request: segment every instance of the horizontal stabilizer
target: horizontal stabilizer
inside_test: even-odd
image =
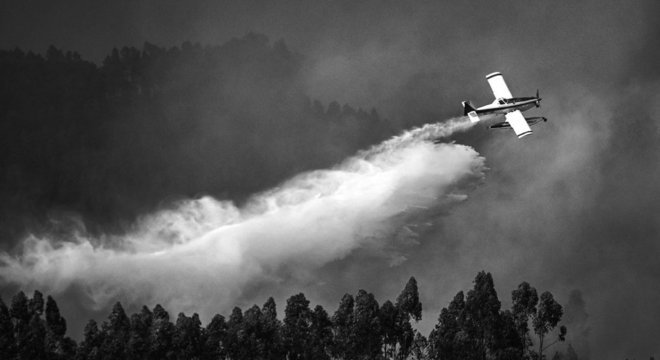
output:
[[[480,120],[476,112],[477,111],[472,111],[467,114],[469,117],[471,122],[474,123],[478,122]]]

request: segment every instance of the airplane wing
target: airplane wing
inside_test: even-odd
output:
[[[528,135],[532,133],[531,129],[529,125],[520,111],[516,110],[517,111],[510,112],[505,115],[506,121],[513,129],[517,136],[521,138]]]
[[[513,97],[508,88],[503,78],[502,74],[498,72],[494,72],[486,76],[490,86],[496,99],[500,98],[504,98],[508,99]]]

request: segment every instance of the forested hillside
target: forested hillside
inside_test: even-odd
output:
[[[304,170],[330,166],[356,151],[391,135],[393,131],[374,109],[358,109],[332,102],[326,105],[309,98],[302,89],[300,78],[305,58],[288,49],[283,40],[273,43],[263,35],[249,34],[219,46],[185,43],[178,47],[166,48],[147,43],[140,49],[129,47],[113,49],[100,66],[82,59],[79,54],[51,47],[42,55],[17,49],[0,51],[0,205],[0,228],[2,237],[14,237],[26,230],[61,226],[58,222],[71,220],[70,213],[83,214],[89,231],[99,224],[107,231],[114,225],[132,221],[138,215],[177,198],[209,194],[222,198],[240,201],[249,194],[275,185],[289,176]]]
[[[442,309],[435,327],[427,338],[414,328],[414,322],[421,320],[422,310],[417,282],[412,276],[394,302],[386,299],[381,305],[370,292],[359,290],[356,295],[344,294],[332,316],[320,305],[312,306],[303,293],[291,296],[287,301],[283,316],[279,316],[274,299],[270,298],[260,307],[255,305],[245,310],[235,307],[229,316],[215,315],[205,327],[196,313],[191,316],[179,313],[175,321],[160,304],[151,309],[145,306],[139,313],[127,315],[120,302],[116,303],[107,319],[100,324],[90,319],[79,344],[66,335],[66,321],[61,315],[54,299],[48,295],[44,310],[44,296],[37,290],[29,300],[22,291],[14,296],[9,307],[0,298],[0,353],[3,359],[277,359],[531,359],[540,359],[539,354],[554,353],[553,359],[578,359],[570,344],[564,354],[552,346],[563,340],[568,330],[559,324],[564,310],[549,291],[538,296],[535,288],[524,282],[511,293],[512,309],[503,310],[490,273],[480,272],[474,280],[474,287],[465,293],[460,291],[447,307]]]

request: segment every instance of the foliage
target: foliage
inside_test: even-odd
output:
[[[525,282],[521,283],[512,293],[512,310],[502,310],[491,275],[482,271],[478,273],[474,281],[474,288],[465,295],[462,291],[457,294],[448,307],[442,309],[437,323],[429,337],[428,354],[430,359],[521,359],[538,358],[549,345],[544,346],[544,337],[557,326],[562,314],[560,305],[556,303],[549,292],[542,293],[540,303],[535,289]],[[539,336],[539,352],[531,350],[534,344],[529,335],[529,321],[533,324],[534,331]],[[559,341],[563,341],[567,329],[562,326],[559,332]]]
[[[223,315],[215,315],[205,327],[198,316],[179,313],[174,324],[165,308],[157,304],[153,309],[143,306],[138,313],[127,315],[121,303],[117,302],[105,321],[99,326],[95,320],[89,320],[79,344],[66,336],[66,320],[61,315],[56,301],[48,295],[44,306],[43,295],[36,290],[30,299],[21,291],[13,297],[9,309],[0,298],[0,349],[3,359],[66,359],[89,360],[116,359],[298,359],[302,360],[359,359],[463,359],[524,360],[544,358],[540,356],[549,346],[544,341],[555,332],[561,342],[567,333],[563,326],[556,331],[562,316],[562,308],[548,291],[536,297],[536,290],[525,282],[512,292],[512,310],[502,309],[490,274],[483,271],[477,274],[472,290],[458,292],[449,305],[441,310],[438,320],[428,339],[412,327],[411,320],[421,319],[421,307],[416,280],[412,277],[394,302],[387,300],[380,306],[372,293],[360,289],[355,295],[347,294],[343,296],[332,318],[320,304],[311,309],[309,300],[301,292],[287,299],[283,320],[279,320],[274,299],[270,297],[262,307],[255,305],[244,311],[235,306],[227,320]],[[578,359],[570,344],[566,353],[554,352],[553,359]],[[533,343],[528,323],[538,340]]]

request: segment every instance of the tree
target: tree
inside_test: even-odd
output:
[[[455,360],[467,358],[467,351],[469,347],[467,336],[465,329],[465,300],[463,291],[459,291],[450,303],[448,308],[442,309],[437,323],[429,336],[429,357],[432,359],[440,359]]]
[[[173,339],[173,343],[176,354],[176,358],[180,360],[192,359],[201,357],[202,351],[203,338],[201,324],[198,314],[194,313],[192,317],[187,317],[184,313],[179,313],[176,323]]]
[[[402,313],[416,321],[420,321],[422,317],[422,305],[419,298],[417,283],[416,279],[413,277],[411,277],[403,290],[397,298],[396,303],[396,307],[402,311]]]
[[[529,320],[536,312],[536,307],[538,303],[538,297],[536,289],[526,282],[524,282],[519,285],[517,289],[512,292],[512,312],[516,328],[522,343],[521,346],[524,355],[527,351],[528,347],[533,344],[529,335],[529,328],[528,324]]]
[[[43,313],[44,309],[44,305],[43,294],[37,290],[35,290],[33,294],[33,296],[29,301],[28,305],[28,309],[30,316],[35,316],[33,315],[41,316]]]
[[[379,306],[373,295],[361,289],[355,297],[355,305],[353,315],[353,320],[351,328],[351,335],[355,342],[355,353],[358,358],[365,358],[369,359],[379,357],[381,354],[382,342],[380,321],[378,317],[379,311]]]
[[[21,290],[12,298],[12,302],[9,311],[12,321],[14,329],[14,336],[16,347],[16,355],[20,358],[28,358],[33,355],[32,353],[34,345],[33,341],[38,332],[37,324],[31,321],[31,317],[29,309],[29,300]]]
[[[510,310],[505,310],[500,313],[499,337],[497,338],[496,355],[497,359],[523,359],[525,348],[522,339],[519,334],[514,315]]]
[[[225,347],[227,354],[230,359],[246,359],[244,345],[244,335],[243,312],[239,307],[234,307],[227,323],[227,333]]]
[[[149,332],[149,340],[150,346],[148,359],[171,359],[175,357],[172,350],[172,343],[175,330],[173,325],[169,320],[169,315],[159,303],[153,308],[153,320]]]
[[[335,339],[332,353],[335,358],[349,359],[353,358],[354,348],[354,342],[351,336],[351,325],[353,322],[353,317],[354,301],[353,296],[349,294],[345,294],[340,301],[339,306],[332,318],[334,338]]]
[[[64,336],[67,329],[66,320],[61,316],[56,301],[50,296],[48,295],[46,305],[46,349],[48,353],[53,355],[57,358],[64,358],[71,355],[68,351],[67,347],[69,344],[69,340],[65,340]]]
[[[14,357],[15,353],[15,348],[14,329],[12,324],[10,315],[9,310],[2,299],[0,297],[0,353],[5,354],[6,357],[10,359]]]
[[[204,349],[203,359],[221,359],[225,358],[226,354],[223,344],[226,344],[227,330],[227,324],[224,317],[216,314],[207,326],[206,331],[207,336],[206,337]]]
[[[332,323],[327,313],[321,305],[317,305],[314,309],[311,315],[311,323],[310,328],[312,343],[311,341],[310,354],[310,359],[329,360],[330,358],[330,351],[332,348]]]
[[[24,291],[19,291],[12,299],[11,307],[9,312],[11,316],[14,320],[14,322],[21,322],[25,323],[29,322],[30,317],[30,313],[28,309],[28,299],[23,292]]]
[[[387,300],[382,305],[379,312],[380,321],[383,339],[383,353],[386,358],[393,358],[397,343],[400,337],[400,330],[398,326],[398,320],[399,316],[397,308],[393,305],[391,301]]]
[[[148,357],[150,346],[150,338],[149,333],[153,320],[153,313],[145,306],[143,306],[140,313],[132,314],[130,318],[130,335],[127,347],[127,354],[129,359],[143,359]]]
[[[89,320],[84,329],[83,336],[83,340],[77,350],[76,355],[76,360],[95,360],[100,359],[100,347],[103,340],[95,320]]]
[[[562,326],[560,328],[560,332],[557,340],[549,345],[544,346],[544,342],[546,335],[556,327],[563,314],[562,306],[555,301],[551,293],[547,291],[540,295],[540,300],[537,306],[537,310],[532,320],[533,328],[539,339],[538,358],[541,360],[543,359],[543,353],[545,349],[559,341],[565,341],[566,327]]]
[[[488,355],[496,350],[497,345],[496,341],[499,335],[500,313],[501,304],[497,296],[491,274],[481,271],[477,275],[474,281],[474,288],[467,293],[465,304],[465,329],[472,345],[472,357],[479,359],[486,359]]]
[[[44,359],[46,356],[45,345],[46,331],[43,320],[36,314],[31,317],[25,341],[19,346],[18,359]]]
[[[283,355],[283,349],[281,329],[282,324],[277,318],[277,313],[275,301],[272,297],[269,297],[265,304],[263,305],[261,310],[262,318],[261,328],[264,347],[263,354],[266,359],[272,359],[281,358]]]
[[[256,305],[254,305],[243,313],[242,332],[240,345],[244,353],[244,358],[249,359],[266,359],[265,352],[268,345],[263,332],[263,315],[260,308]]]
[[[287,301],[282,331],[284,347],[287,359],[295,360],[302,359],[310,359],[310,347],[312,340],[311,326],[312,322],[311,311],[309,307],[309,302],[302,293],[290,297]]]
[[[395,325],[396,341],[398,348],[397,358],[405,359],[408,355],[413,345],[414,339],[414,332],[410,323],[411,318],[417,321],[421,320],[422,305],[419,298],[417,283],[414,277],[411,277],[402,291],[397,298],[395,308]]]
[[[423,360],[428,358],[428,340],[419,332],[415,331],[414,341],[411,349],[410,354],[412,360]]]
[[[109,316],[107,321],[103,323],[101,331],[102,342],[100,348],[102,359],[125,359],[127,347],[130,335],[130,321],[125,312],[120,302],[116,302]]]

